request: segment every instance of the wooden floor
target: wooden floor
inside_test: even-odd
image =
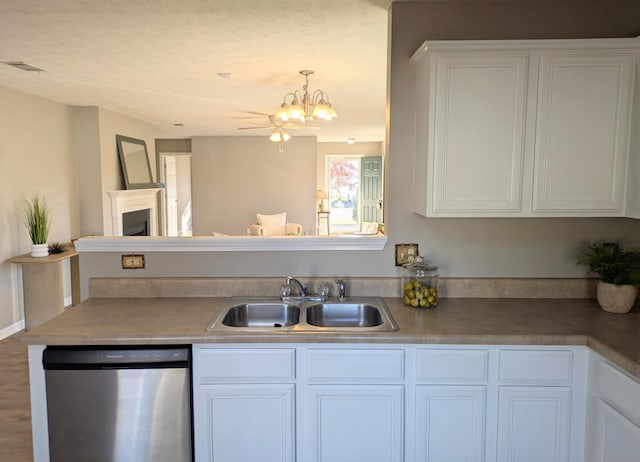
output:
[[[20,332],[0,342],[0,461],[23,462],[33,462],[28,368],[27,345],[20,342]]]

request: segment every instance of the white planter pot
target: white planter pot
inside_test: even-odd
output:
[[[616,313],[628,313],[634,304],[638,294],[638,286],[630,285],[617,285],[600,281],[599,280],[597,287],[597,297],[600,307],[607,312]]]
[[[44,243],[46,244],[32,244],[31,256],[36,258],[41,257],[45,257],[49,255],[48,248],[48,244]]]

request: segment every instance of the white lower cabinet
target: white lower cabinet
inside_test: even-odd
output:
[[[196,446],[197,460],[213,462],[242,462],[253,461],[276,462],[293,462],[295,446],[294,420],[294,384],[277,385],[273,384],[226,384],[224,385],[207,385],[199,388],[195,397],[195,421],[199,423],[196,427]]]
[[[597,462],[637,462],[640,458],[640,427],[635,425],[621,414],[601,400],[598,400],[598,405],[596,417],[596,430],[593,445],[593,456],[590,460]]]
[[[498,444],[497,448],[498,462],[567,462],[569,451],[568,452],[571,394],[570,387],[500,387],[498,407]]]
[[[303,431],[307,436],[307,456],[303,460],[311,462],[351,462],[356,461],[379,462],[402,462],[404,441],[403,428],[404,389],[402,385],[377,385],[360,384],[356,385],[310,385],[307,390],[306,415]]]
[[[415,460],[422,462],[479,462],[484,460],[486,386],[450,385],[417,385],[415,399]]]
[[[194,418],[195,462],[542,462],[584,462],[586,355],[585,348],[445,345],[297,344],[194,345]],[[604,407],[598,432],[606,455],[588,462],[630,462],[634,458],[615,458],[619,447],[626,454],[637,447],[639,430]],[[633,416],[638,411],[631,402]]]
[[[640,458],[640,382],[622,372],[607,362],[596,353],[591,353],[589,365],[589,383],[588,406],[589,410],[586,430],[587,438],[585,462],[638,462]]]
[[[193,349],[194,419],[194,453],[196,462],[295,462],[296,439],[295,348],[287,347],[270,348],[250,347],[236,348],[225,346],[194,345]]]

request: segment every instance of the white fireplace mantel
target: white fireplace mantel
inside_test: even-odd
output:
[[[148,209],[150,210],[150,225],[149,223],[150,236],[157,236],[157,209],[158,207],[157,194],[163,188],[151,188],[147,189],[117,190],[107,191],[111,198],[112,236],[123,236],[123,214],[125,213]]]

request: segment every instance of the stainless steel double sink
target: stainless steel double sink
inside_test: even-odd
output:
[[[297,301],[283,301],[267,298],[253,298],[231,299],[230,306],[222,311],[209,325],[206,330],[210,332],[235,332],[239,331],[266,332],[348,332],[395,331],[399,327],[381,298],[358,298],[344,300],[332,299],[324,301],[301,300]]]

